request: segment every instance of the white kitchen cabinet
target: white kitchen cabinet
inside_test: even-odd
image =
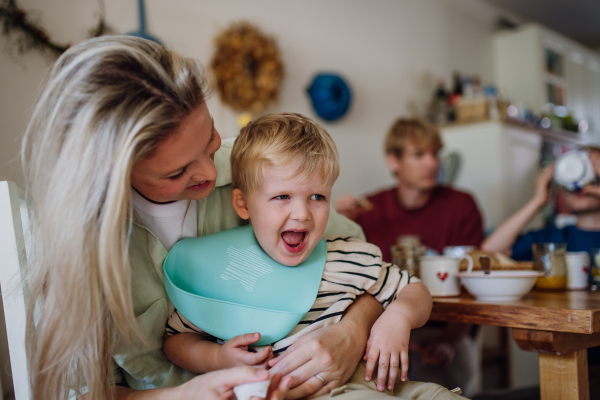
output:
[[[576,120],[587,119],[590,123],[590,131],[600,133],[600,69],[600,54],[542,26],[533,23],[523,25],[515,29],[502,31],[496,34],[493,40],[494,70],[495,82],[499,89],[506,93],[512,103],[523,103],[525,107],[534,111],[541,112],[548,103],[566,106],[573,114]]]

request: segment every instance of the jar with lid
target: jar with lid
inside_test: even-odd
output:
[[[398,237],[397,244],[391,247],[392,260],[393,264],[397,265],[400,269],[408,272],[410,276],[414,276],[420,279],[420,268],[419,261],[420,257],[424,255],[426,249],[420,243],[419,237],[414,235],[402,235]]]

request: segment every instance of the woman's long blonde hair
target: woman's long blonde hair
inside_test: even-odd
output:
[[[108,399],[114,394],[109,385],[112,377],[112,348],[118,332],[127,338],[140,333],[136,323],[132,304],[130,270],[127,248],[132,216],[130,179],[132,168],[136,162],[152,154],[157,145],[175,130],[184,118],[204,101],[202,70],[197,63],[144,39],[122,36],[109,36],[86,41],[71,48],[63,54],[53,67],[23,140],[23,162],[31,211],[33,254],[30,258],[26,281],[28,293],[28,353],[33,399],[66,399],[70,390],[87,385],[90,399]]]

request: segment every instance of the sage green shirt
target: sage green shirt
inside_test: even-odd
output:
[[[169,361],[164,354],[162,346],[166,321],[175,309],[168,298],[164,287],[162,265],[168,252],[154,235],[135,216],[130,237],[129,258],[131,266],[132,300],[137,323],[145,337],[145,341],[135,338],[130,343],[120,337],[116,344],[114,354],[116,381],[138,390],[180,385],[196,375],[176,366]],[[230,157],[233,140],[224,140],[220,149],[215,155],[215,162],[218,173],[215,190],[206,198],[198,201],[198,237],[222,231],[245,223],[236,214],[231,204],[231,174]],[[325,235],[351,236],[364,239],[364,234],[357,224],[338,214],[332,208]]]

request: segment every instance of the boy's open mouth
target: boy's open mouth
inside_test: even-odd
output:
[[[284,231],[281,235],[284,245],[287,250],[292,253],[297,253],[301,252],[304,248],[306,243],[307,231]]]

